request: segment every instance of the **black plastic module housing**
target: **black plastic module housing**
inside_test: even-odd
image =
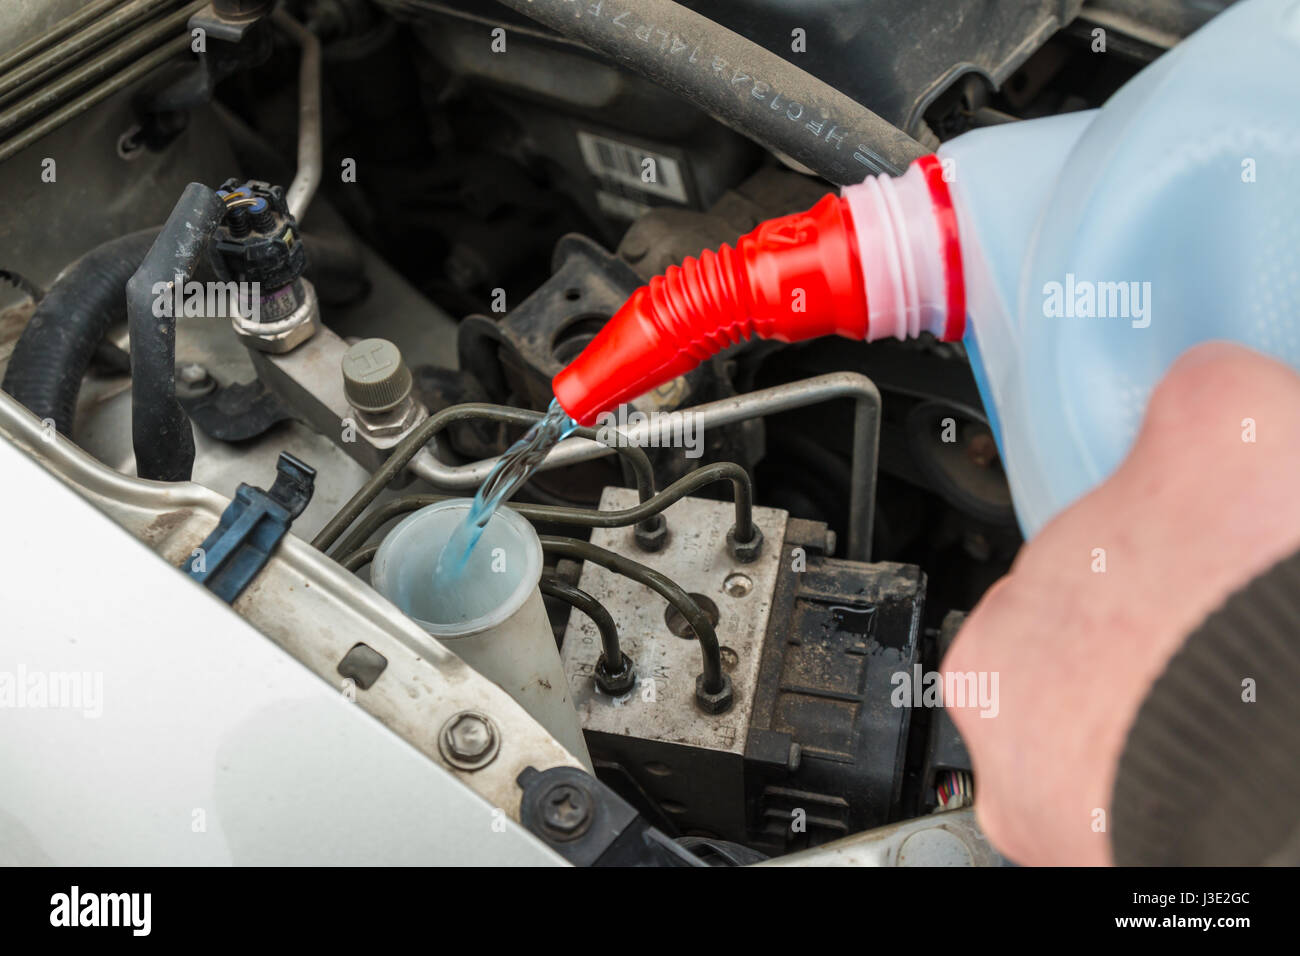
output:
[[[926,577],[917,566],[883,562],[868,564],[825,557],[819,552],[826,526],[793,518],[788,522],[784,554],[802,546],[806,563],[800,572],[791,560],[782,561],[765,641],[746,749],[746,795],[750,845],[770,853],[790,852],[884,824],[898,816],[912,708],[893,704],[896,674],[905,674],[910,682],[918,656]]]

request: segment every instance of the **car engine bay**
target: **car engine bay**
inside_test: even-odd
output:
[[[740,341],[621,410],[611,429],[580,431],[560,444],[508,506],[536,530],[544,558],[539,585],[559,670],[580,736],[568,742],[540,704],[467,654],[460,660],[374,588],[385,539],[402,520],[451,497],[473,496],[498,458],[552,402],[551,382],[637,289],[682,259],[722,245],[871,172],[891,171],[966,130],[1096,107],[1142,67],[1229,3],[1179,0],[806,0],[517,0],[106,0],[17,2],[0,11],[0,300],[0,436],[172,565],[185,571],[318,678],[570,863],[693,865],[843,862],[1001,864],[974,824],[972,761],[943,708],[898,705],[899,689],[919,695],[972,607],[1014,561],[1022,541],[993,433],[960,342]],[[148,586],[105,581],[148,605]],[[17,562],[6,573],[17,590],[29,587]],[[1099,29],[1114,56],[1092,55]],[[512,659],[539,683],[544,666]]]

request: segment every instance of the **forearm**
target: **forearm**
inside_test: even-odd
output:
[[[1233,595],[1190,636],[1146,697],[1129,732],[1119,764],[1112,802],[1112,846],[1115,862],[1122,865],[1300,864],[1300,625],[1300,556],[1299,552],[1273,566]]]

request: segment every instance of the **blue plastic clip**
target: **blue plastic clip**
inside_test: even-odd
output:
[[[305,509],[313,494],[316,470],[283,451],[277,463],[277,477],[269,492],[244,483],[238,487],[235,497],[223,513],[217,526],[196,551],[181,567],[194,580],[202,584],[227,603],[233,603],[269,560],[272,552],[287,532],[292,522]]]

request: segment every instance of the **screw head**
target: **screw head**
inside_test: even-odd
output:
[[[216,383],[205,367],[197,363],[186,363],[176,366],[176,384],[178,394],[183,398],[201,396],[211,391],[216,387]]]
[[[739,572],[735,572],[727,576],[723,583],[723,591],[730,596],[738,598],[746,596],[753,590],[753,580],[747,575]]]
[[[444,725],[439,738],[440,750],[449,763],[461,769],[474,770],[485,766],[494,759],[499,748],[499,739],[494,726],[487,716],[470,710],[453,715]]]
[[[593,814],[593,805],[590,795],[580,787],[567,783],[556,783],[540,799],[541,822],[548,834],[557,839],[566,840],[575,839],[589,828]]]
[[[208,379],[208,372],[202,365],[195,363],[186,363],[179,366],[178,375],[180,380],[190,385],[200,384]]]

